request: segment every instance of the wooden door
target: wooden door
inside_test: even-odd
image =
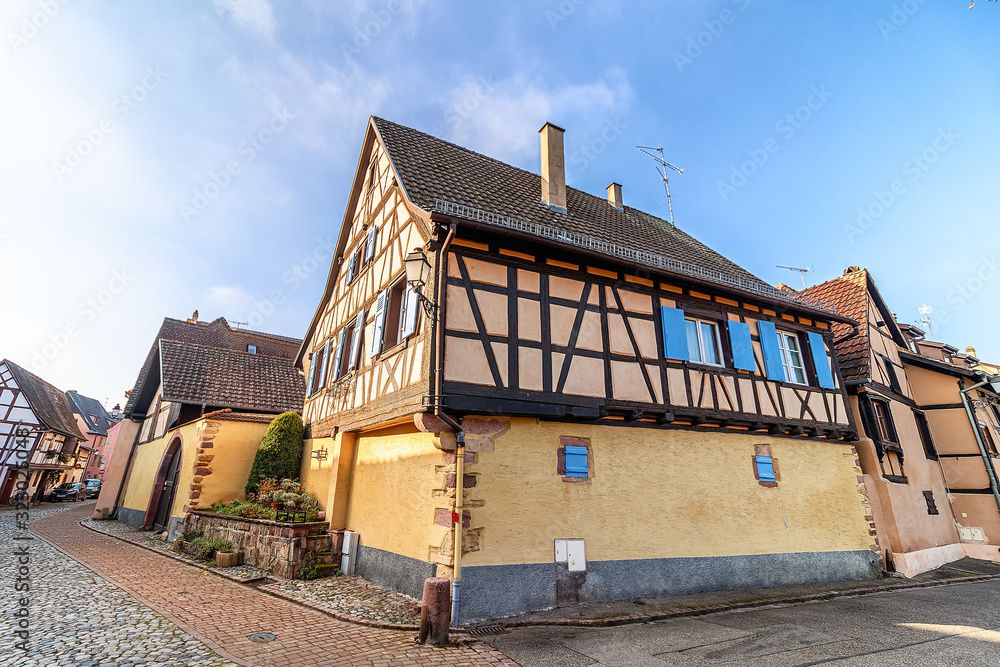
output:
[[[169,461],[165,462],[166,472],[160,493],[153,525],[154,530],[159,531],[165,530],[169,524],[170,514],[174,501],[181,459],[181,449],[179,446],[171,455]]]

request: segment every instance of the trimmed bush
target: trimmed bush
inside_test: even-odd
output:
[[[296,412],[286,412],[276,417],[269,426],[257,451],[245,490],[247,497],[258,492],[258,488],[262,480],[269,478],[298,480],[300,473],[304,429],[301,417]]]

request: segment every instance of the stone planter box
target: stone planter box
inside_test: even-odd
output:
[[[330,526],[325,522],[298,523],[294,524],[239,517],[222,516],[209,511],[192,510],[185,522],[184,530],[201,530],[205,538],[231,541],[234,551],[242,553],[244,564],[269,572],[280,578],[293,579],[299,576],[305,555],[309,551],[313,551],[320,563],[332,563],[334,559],[331,536],[325,533]]]

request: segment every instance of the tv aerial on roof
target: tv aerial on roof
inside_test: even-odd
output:
[[[669,163],[665,159],[662,147],[651,147],[637,146],[638,149],[656,160],[660,164],[656,168],[662,179],[664,184],[666,193],[671,225],[675,226],[673,215],[667,175],[669,168],[679,173],[683,173],[683,169]]]
[[[800,272],[800,276],[802,280],[802,285],[804,290],[806,288],[805,275],[813,271],[813,267],[805,268],[801,268],[789,266],[780,265],[776,265],[776,268],[783,269]]]

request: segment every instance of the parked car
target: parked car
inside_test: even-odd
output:
[[[78,501],[86,500],[87,490],[83,483],[63,483],[53,489],[49,496],[50,502],[59,502],[63,500]]]
[[[96,498],[99,494],[101,489],[102,483],[101,479],[88,479],[83,481],[86,487],[86,498]]]

